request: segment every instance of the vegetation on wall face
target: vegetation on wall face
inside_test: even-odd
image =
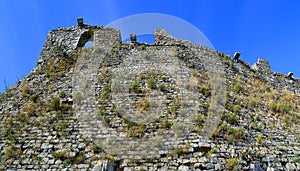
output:
[[[174,168],[179,169],[178,163],[186,163],[181,166],[194,168],[210,167],[210,164],[204,165],[199,165],[199,158],[207,163],[218,160],[220,155],[227,154],[229,150],[234,155],[221,157],[220,164],[221,169],[242,170],[242,167],[249,168],[243,164],[254,156],[256,161],[262,159],[268,154],[261,153],[273,148],[273,142],[293,141],[298,142],[300,114],[299,96],[286,89],[275,88],[265,81],[259,79],[250,73],[236,74],[240,63],[234,63],[227,54],[221,57],[223,64],[229,66],[224,74],[227,86],[225,104],[225,109],[215,111],[222,117],[213,131],[212,139],[208,140],[209,147],[202,143],[204,125],[208,118],[214,94],[210,84],[209,72],[194,68],[187,73],[190,77],[185,85],[180,85],[180,81],[160,70],[142,71],[131,77],[128,84],[113,84],[114,77],[112,70],[121,65],[102,65],[98,70],[98,84],[91,88],[96,89],[98,117],[93,117],[93,121],[108,126],[110,131],[119,133],[126,138],[140,142],[154,135],[156,139],[151,139],[151,145],[163,146],[169,143],[160,135],[165,133],[179,143],[167,148],[152,156],[148,155],[155,149],[148,147],[149,152],[143,152],[138,156],[126,159],[126,167],[131,167],[139,168],[139,165],[148,165],[145,170],[153,166],[160,168],[171,165],[174,160]],[[10,89],[0,96],[0,108],[6,110],[1,116],[3,127],[1,131],[4,143],[0,157],[0,163],[19,162],[15,166],[26,161],[24,156],[28,157],[27,162],[34,161],[32,165],[39,165],[47,160],[39,157],[40,153],[48,153],[47,157],[61,169],[69,169],[76,165],[81,167],[90,166],[101,159],[108,160],[117,164],[121,163],[117,157],[110,157],[105,146],[91,141],[88,136],[79,132],[80,121],[76,120],[72,108],[73,101],[77,103],[83,102],[86,94],[75,93],[70,96],[70,91],[74,90],[70,76],[76,58],[66,59],[62,50],[58,47],[55,59],[47,61],[40,71],[22,83],[17,85],[15,89]],[[192,91],[199,101],[191,117],[195,121],[191,124],[191,131],[184,135],[188,137],[180,141],[184,126],[183,114],[190,112],[183,107],[191,104],[181,93],[181,88]],[[291,148],[287,146],[279,145],[275,148],[275,153],[285,163],[287,157],[290,165],[298,167],[299,157],[294,155],[285,156],[287,152],[292,154],[298,148]],[[118,105],[112,93],[121,85],[126,85],[126,98],[130,98],[130,103],[125,103]],[[164,61],[168,61],[168,57],[180,57],[182,62],[189,57],[184,53],[177,53],[173,48],[170,52],[170,56],[164,55],[159,58]],[[130,106],[133,116],[150,116],[147,122],[127,117],[126,112],[126,105]],[[165,47],[145,46],[138,46],[138,52],[149,58],[148,50]],[[110,55],[116,57],[125,45],[117,44],[111,51]],[[160,108],[161,112],[154,113],[156,117],[152,117],[153,108]],[[96,48],[98,55],[104,53],[104,49]],[[196,66],[187,60],[189,67]],[[292,140],[286,133],[295,135]],[[34,138],[28,137],[31,133]],[[127,157],[127,152],[122,154]],[[88,53],[88,49],[83,53]],[[109,60],[114,60],[109,56]],[[274,129],[277,133],[273,134]],[[216,100],[224,100],[220,98]]]
[[[245,113],[245,109],[254,110],[254,108],[264,108],[269,109],[275,113],[280,112],[291,113],[295,109],[294,106],[289,104],[283,105],[275,106],[272,101],[269,106],[268,98],[274,99],[273,95],[264,97],[264,94],[272,93],[266,82],[254,81],[249,83],[247,79],[240,75],[238,75],[236,79],[232,82],[226,95],[226,109],[225,116],[221,119],[226,122],[221,122],[219,126],[214,133],[214,137],[220,136],[227,140],[228,143],[233,144],[237,144],[250,134],[247,129],[243,129],[240,125],[241,115]],[[133,96],[134,97],[138,97],[135,103],[132,104],[139,113],[147,112],[151,104],[151,97],[149,97],[149,92],[156,90],[160,92],[165,93],[170,91],[170,87],[168,83],[168,79],[163,75],[156,71],[149,71],[151,72],[139,73],[130,84],[129,89]],[[171,118],[177,115],[180,106],[180,102],[168,103],[167,110],[167,116],[160,122],[156,122],[154,128],[171,128],[174,123]],[[209,86],[203,83],[200,79],[197,86],[193,85],[194,81],[190,81],[191,84],[187,88],[195,88],[209,100],[211,94]],[[128,128],[129,133],[128,136],[142,136],[145,132],[144,125],[137,127],[136,126]],[[264,130],[264,126],[260,121],[256,121],[250,124],[250,128],[259,131]],[[103,109],[102,115],[105,115],[106,123],[113,124],[114,120],[109,111]],[[104,83],[103,90],[100,96],[105,97],[104,99],[109,99],[109,84]],[[201,124],[205,121],[205,117],[201,117],[200,121],[197,122],[200,126],[197,127],[199,131],[201,128]],[[257,143],[263,146],[266,142],[259,137],[257,139]],[[197,80],[199,74],[194,70],[191,75]],[[249,89],[250,85],[256,87],[259,91]],[[286,122],[287,121],[295,120],[295,116],[293,119],[285,117]],[[104,104],[99,108],[105,109]],[[253,118],[255,120],[254,115]]]
[[[252,136],[252,132],[263,131],[266,127],[265,123],[261,121],[262,113],[257,113],[257,111],[263,110],[268,112],[268,113],[281,120],[281,126],[288,129],[293,132],[297,129],[295,124],[300,121],[299,109],[297,101],[299,101],[299,97],[293,93],[285,89],[279,90],[275,90],[270,87],[267,82],[256,79],[250,80],[239,75],[236,79],[228,80],[231,82],[227,84],[230,85],[229,90],[226,94],[226,111],[222,118],[223,122],[219,125],[213,137],[222,137],[228,141],[228,143],[236,144],[243,140],[246,135]],[[249,130],[244,128],[244,131],[240,128],[241,121],[245,114],[250,115],[250,119]],[[256,141],[256,145],[266,147],[266,137],[260,135],[255,138]],[[282,96],[278,96],[279,94],[283,94]],[[273,127],[275,124],[273,121]]]
[[[64,51],[60,50],[58,47],[52,55],[54,55],[46,61],[39,72],[39,73],[44,74],[50,79],[54,79],[57,77],[61,76],[72,68],[75,64],[79,54],[80,54],[79,51],[74,50],[71,54],[67,55]]]

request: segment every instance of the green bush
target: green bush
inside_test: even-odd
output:
[[[232,124],[238,121],[238,115],[234,114],[230,114],[227,119],[227,122],[231,124]]]
[[[205,88],[207,87],[202,86],[200,89],[200,93],[201,93],[205,96],[207,97],[211,94],[209,90],[210,89]]]
[[[261,145],[262,146],[266,146],[266,142],[267,141],[263,140],[263,138],[262,134],[261,134],[257,136],[255,144],[258,146]]]
[[[234,86],[234,92],[239,93],[243,91],[243,87],[238,83]]]
[[[244,129],[241,127],[237,127],[239,128],[232,128],[227,130],[227,139],[230,144],[234,143],[238,143],[245,135]]]
[[[131,89],[136,92],[137,91],[139,87],[139,83],[137,81],[133,81],[131,84]]]
[[[254,107],[259,105],[260,104],[260,100],[252,99],[251,98],[249,102],[249,106],[250,106]]]
[[[271,86],[267,85],[265,88],[266,91],[269,92],[271,91]]]
[[[111,121],[109,117],[105,116],[104,117],[104,121],[108,124],[110,124]]]
[[[241,106],[237,105],[234,105],[233,107],[233,111],[234,113],[238,113],[241,109]]]
[[[91,150],[92,150],[97,153],[102,151],[101,146],[97,144],[93,144],[91,148]]]
[[[268,109],[270,109],[275,112],[276,112],[278,108],[276,103],[272,102],[273,103],[270,103],[268,107],[270,108]]]
[[[156,80],[152,77],[151,76],[148,80],[147,78],[147,84],[150,89],[154,89],[156,84]]]
[[[165,84],[164,85],[163,83],[159,85],[158,88],[159,91],[164,91],[166,87]]]
[[[174,123],[170,122],[167,118],[163,120],[162,124],[162,128],[166,128],[166,129],[170,128],[173,124]]]
[[[146,50],[146,46],[144,45],[142,45],[141,48],[141,50]]]
[[[34,94],[29,97],[31,101],[33,101],[35,104],[38,100],[39,95],[38,94]]]
[[[293,161],[294,163],[298,163],[299,162],[299,158],[300,157],[297,156],[293,157]]]
[[[270,103],[268,107],[270,107],[268,108],[274,112],[281,112],[288,113],[291,109],[291,105],[287,104],[289,105],[279,104],[273,102],[271,103]]]
[[[51,103],[50,106],[52,109],[56,111],[60,109],[60,99],[56,97],[52,97]]]

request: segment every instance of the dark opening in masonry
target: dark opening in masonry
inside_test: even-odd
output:
[[[92,43],[93,37],[93,32],[91,31],[87,31],[82,34],[81,35],[77,45],[77,49],[79,47],[92,47],[93,45],[93,41]],[[88,45],[85,44],[88,43]]]

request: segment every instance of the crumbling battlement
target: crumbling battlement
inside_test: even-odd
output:
[[[59,51],[62,51],[65,57],[67,57],[76,49],[84,47],[86,43],[90,41],[93,43],[93,47],[102,49],[103,50],[107,50],[122,42],[121,34],[119,30],[113,28],[109,28],[102,26],[91,26],[87,24],[83,24],[83,20],[78,19],[78,25],[68,28],[64,28],[60,27],[56,29],[49,32],[46,41],[44,45],[40,56],[38,60],[36,69],[40,70],[42,66],[48,62],[50,58],[57,57],[55,54]],[[251,67],[251,70],[257,72],[258,76],[263,79],[268,81],[272,87],[282,89],[286,88],[296,93],[300,93],[300,79],[295,78],[291,80],[290,78],[283,76],[279,74],[273,74],[269,63],[266,59],[259,58],[257,62]],[[190,47],[198,46],[189,41],[178,39],[173,37],[164,30],[155,30],[154,33],[155,42],[152,46],[181,46],[192,48]],[[133,44],[138,44],[136,41],[136,35],[132,34],[135,38],[135,40],[131,40]],[[202,45],[202,49],[206,49],[203,51],[209,51],[213,50],[203,46]],[[242,66],[238,64],[240,62],[239,61],[235,61],[238,68]],[[246,70],[250,71],[250,68]],[[61,56],[58,56],[59,59]]]
[[[268,61],[264,59],[260,58],[259,58],[257,62],[251,67],[252,69],[257,71],[260,76],[266,79],[272,75],[272,73],[270,65]]]
[[[289,77],[286,75],[275,72],[273,73],[270,66],[269,62],[267,60],[260,58],[259,58],[257,62],[250,68],[254,70],[255,70],[261,78],[267,80],[269,83],[273,88],[284,89],[290,90],[292,92],[299,95],[300,93],[300,79]]]
[[[70,55],[75,49],[84,47],[85,44],[90,41],[93,42],[93,46],[100,48],[104,48],[111,47],[115,44],[121,42],[121,38],[120,31],[115,29],[101,26],[92,26],[84,24],[85,25],[79,25],[68,28],[60,28],[53,30],[49,32],[41,53],[39,58],[37,62],[37,68],[40,69],[49,59],[49,58],[53,57],[55,53],[59,51],[63,51],[63,54],[66,56]]]

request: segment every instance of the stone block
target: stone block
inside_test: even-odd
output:
[[[237,60],[238,60],[241,54],[240,52],[235,52],[234,55],[234,59]]]
[[[136,43],[137,41],[137,39],[136,34],[130,34],[130,39],[132,43]]]
[[[77,18],[77,22],[78,26],[83,26],[84,25],[83,22],[83,18],[81,17],[79,18]]]

